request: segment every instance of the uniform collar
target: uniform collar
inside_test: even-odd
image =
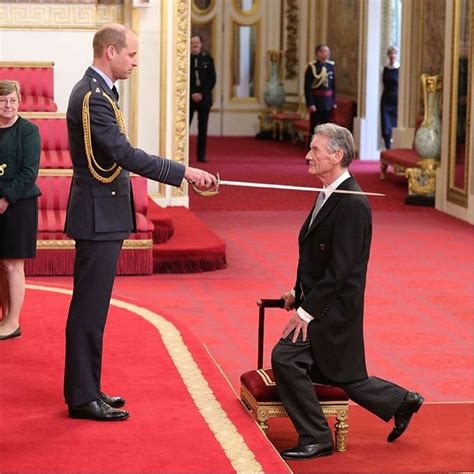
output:
[[[113,81],[101,70],[95,66],[91,64],[90,68],[96,72],[105,82],[110,89],[111,91],[114,85]]]

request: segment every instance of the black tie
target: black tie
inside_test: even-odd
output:
[[[119,98],[119,94],[117,89],[115,85],[113,85],[112,90],[112,92],[117,102],[118,102]]]

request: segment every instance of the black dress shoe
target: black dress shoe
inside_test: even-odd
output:
[[[295,460],[300,459],[307,459],[330,455],[333,454],[334,448],[332,441],[330,442],[317,444],[303,445],[297,445],[296,447],[284,450],[280,453],[283,459]]]
[[[117,421],[124,420],[129,417],[129,413],[123,410],[119,410],[111,407],[101,399],[95,400],[83,405],[77,406],[69,406],[69,417],[77,419],[87,419],[99,421]]]
[[[7,335],[0,336],[0,340],[6,340],[12,338],[20,337],[21,335],[21,329],[19,326],[16,330],[11,333]]]
[[[204,157],[199,158],[197,160],[198,162],[207,163],[207,159]]]
[[[115,396],[109,396],[102,392],[100,392],[100,397],[105,403],[114,408],[120,408],[124,406],[126,402],[124,398],[118,396],[114,397]]]
[[[387,439],[388,442],[393,442],[402,435],[407,428],[412,417],[414,413],[418,412],[424,401],[424,398],[419,394],[415,392],[409,392],[406,396],[404,402],[400,406],[394,416],[395,425],[393,429],[388,436]]]

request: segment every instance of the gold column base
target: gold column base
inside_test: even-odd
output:
[[[407,168],[405,171],[405,175],[408,180],[408,195],[430,196],[434,196],[436,188],[436,172],[434,168],[426,168]]]
[[[273,122],[272,117],[273,115],[271,110],[270,109],[266,109],[259,114],[258,119],[259,117],[260,133],[263,134],[273,134]]]

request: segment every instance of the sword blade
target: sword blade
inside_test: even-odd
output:
[[[332,190],[327,188],[313,187],[298,186],[278,184],[265,183],[247,182],[235,181],[219,180],[219,185],[232,186],[243,187],[286,190],[299,191],[315,192],[328,191],[335,193],[342,194],[361,195],[374,196],[379,196],[383,197],[385,194],[380,193],[360,191],[342,190],[336,189]]]

